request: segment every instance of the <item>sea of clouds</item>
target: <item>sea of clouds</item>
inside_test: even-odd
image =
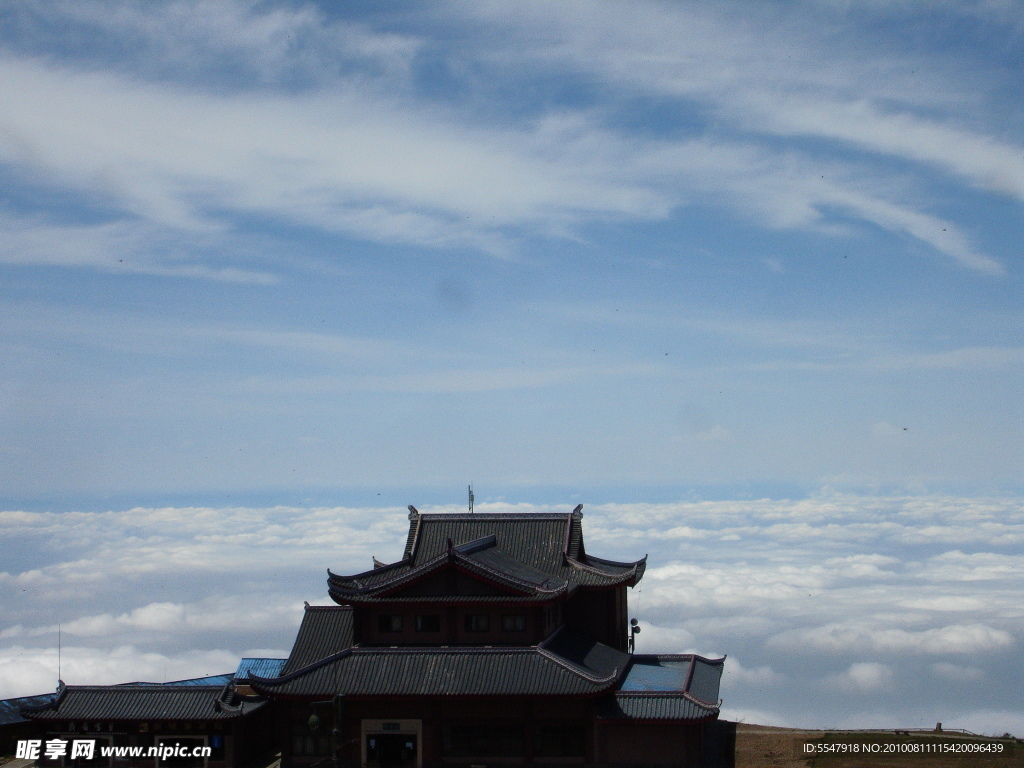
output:
[[[724,717],[752,722],[810,727],[959,727],[982,733],[1024,733],[1021,642],[1024,630],[1024,500],[1016,498],[822,496],[810,499],[597,505],[584,509],[587,551],[614,560],[649,555],[647,575],[631,595],[631,614],[640,618],[639,652],[689,652],[728,657],[722,688]],[[371,555],[388,562],[400,556],[408,523],[404,508],[143,508],[97,513],[0,511],[0,699],[52,691],[59,675],[69,684],[163,681],[231,671],[242,655],[286,656],[301,618],[303,601],[326,604],[326,570],[351,574],[371,567]],[[478,503],[479,512],[553,510],[547,506]],[[421,512],[462,511],[454,507],[434,507]]]

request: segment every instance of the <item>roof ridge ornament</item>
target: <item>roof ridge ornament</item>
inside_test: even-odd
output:
[[[583,515],[583,503],[577,505],[574,509],[572,513],[573,518],[578,519],[582,519]]]

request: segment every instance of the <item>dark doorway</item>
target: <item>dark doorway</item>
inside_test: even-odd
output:
[[[371,734],[366,736],[366,745],[367,767],[372,768],[416,768],[417,760],[417,734],[408,734],[395,733],[391,734]]]

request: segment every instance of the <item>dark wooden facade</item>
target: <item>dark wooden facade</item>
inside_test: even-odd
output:
[[[422,515],[410,507],[410,528],[402,560],[350,576],[329,575],[329,592],[338,607],[309,606],[292,654],[278,678],[255,680],[252,686],[278,706],[277,735],[285,768],[335,760],[344,765],[377,768],[498,765],[699,765],[704,763],[703,726],[718,717],[718,683],[723,662],[687,655],[631,655],[626,591],[642,578],[646,561],[616,562],[590,556],[584,548],[580,507],[569,514],[496,514]],[[329,641],[340,636],[352,637],[351,648]]]

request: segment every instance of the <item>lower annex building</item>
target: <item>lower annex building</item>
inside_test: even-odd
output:
[[[18,729],[64,739],[86,735],[108,745],[150,746],[179,740],[211,747],[208,758],[179,758],[172,764],[240,768],[263,755],[281,752],[282,767],[324,765],[411,768],[529,764],[608,766],[713,764],[711,729],[719,714],[719,684],[724,661],[687,654],[634,654],[626,591],[642,579],[647,561],[619,562],[591,556],[584,547],[581,506],[569,513],[422,514],[410,506],[409,528],[402,559],[351,576],[328,573],[328,593],[336,605],[307,607],[288,659],[245,659],[234,674],[164,685],[64,686],[19,708]],[[129,765],[132,761],[95,758],[91,765]],[[153,758],[133,764],[154,766]]]

